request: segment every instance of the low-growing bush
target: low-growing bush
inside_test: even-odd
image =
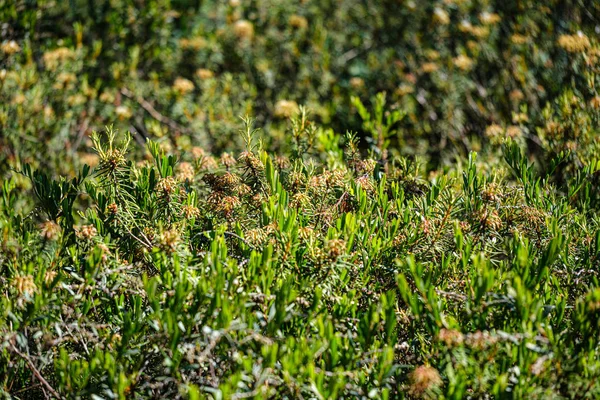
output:
[[[600,186],[599,3],[514,1],[299,1],[262,0],[221,2],[173,0],[70,2],[0,0],[0,178],[0,393],[4,399],[68,398],[78,399],[407,398],[600,398],[600,218]]]

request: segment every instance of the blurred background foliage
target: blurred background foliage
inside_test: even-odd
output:
[[[1,9],[3,54],[0,120],[3,132],[2,165],[18,157],[37,163],[52,163],[56,171],[70,164],[56,160],[77,159],[89,132],[111,123],[185,151],[195,144],[215,153],[240,146],[236,133],[239,115],[254,115],[272,149],[285,146],[286,124],[281,120],[303,104],[311,110],[311,118],[339,132],[357,131],[363,139],[368,138],[351,103],[351,94],[367,101],[376,93],[386,91],[390,108],[407,112],[391,140],[394,153],[425,156],[431,170],[447,164],[473,150],[488,149],[499,136],[511,135],[525,141],[531,154],[545,161],[578,142],[580,152],[596,151],[599,143],[586,132],[597,120],[586,115],[569,115],[576,128],[547,126],[553,114],[600,108],[595,82],[600,54],[596,41],[600,12],[600,4],[578,0],[526,1],[475,1],[463,0],[417,1],[385,0],[374,3],[354,0],[296,1],[261,0],[224,2],[151,0],[3,1]],[[41,144],[58,157],[46,157],[33,150]]]

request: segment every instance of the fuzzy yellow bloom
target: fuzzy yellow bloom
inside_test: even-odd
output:
[[[112,103],[115,101],[115,97],[111,92],[105,91],[99,96],[99,100],[104,103]]]
[[[44,283],[47,285],[51,284],[54,280],[58,274],[56,271],[46,271],[46,272],[44,276]]]
[[[516,45],[525,44],[527,41],[527,37],[519,34],[514,34],[511,36],[511,40],[513,44],[518,44]]]
[[[410,392],[413,396],[420,397],[424,396],[431,390],[441,386],[443,382],[439,373],[435,368],[427,365],[423,365],[416,368],[410,375]]]
[[[56,81],[62,84],[62,85],[66,85],[77,81],[77,77],[74,73],[62,72],[57,76]]]
[[[448,13],[448,12],[441,8],[437,7],[434,10],[433,14],[433,18],[435,22],[440,24],[441,25],[448,25],[450,22],[450,17]]]
[[[519,137],[522,135],[522,131],[521,130],[518,126],[512,125],[506,129],[506,132],[507,136],[514,139]]]
[[[504,129],[499,125],[494,123],[488,126],[485,131],[485,136],[489,138],[491,141],[495,143],[500,141],[502,136],[504,132]]]
[[[451,348],[458,346],[462,344],[464,340],[464,335],[459,331],[452,329],[446,329],[444,328],[440,330],[437,338],[439,342],[440,341],[446,344],[446,346]]]
[[[120,120],[125,120],[131,118],[132,114],[131,110],[126,106],[121,105],[121,106],[116,107],[115,112],[117,116]]]
[[[21,93],[16,93],[13,98],[12,103],[16,105],[20,105],[24,103],[25,103],[26,99],[25,95]]]
[[[464,71],[468,71],[472,68],[474,63],[472,59],[465,55],[459,55],[453,59],[453,62],[455,66]]]
[[[200,50],[206,47],[206,40],[202,37],[195,37],[190,39],[186,38],[180,39],[179,43],[182,49]]]
[[[176,78],[172,86],[174,91],[182,95],[184,95],[194,90],[194,83],[189,80],[184,78],[178,77],[180,78]]]
[[[54,50],[44,53],[43,57],[44,63],[49,70],[53,70],[57,68],[60,64],[67,60],[74,58],[75,54],[71,49],[65,47],[61,47]]]
[[[221,155],[220,160],[219,160],[221,164],[227,168],[231,168],[232,167],[236,164],[236,159],[229,153],[225,152]]]
[[[199,79],[204,80],[212,78],[214,75],[214,74],[211,70],[203,68],[201,68],[196,70],[196,75]]]
[[[511,101],[518,102],[522,100],[525,97],[522,91],[518,89],[514,89],[516,90],[512,90],[509,94],[509,99],[510,97]]]
[[[523,123],[528,121],[528,115],[524,113],[515,113],[512,118],[514,123],[518,124]]]
[[[159,240],[160,247],[164,250],[170,252],[174,252],[179,244],[181,237],[179,233],[176,229],[172,229],[163,232],[160,236]]]
[[[166,176],[168,177],[162,178],[160,179],[156,185],[156,191],[163,196],[168,196],[172,194],[177,188],[177,180],[170,176]]]
[[[295,101],[285,100],[281,100],[276,103],[274,110],[274,116],[281,118],[285,118],[290,117],[299,111],[298,105]]]
[[[439,67],[436,63],[430,62],[426,62],[428,63],[424,63],[421,67],[421,71],[424,73],[431,73],[436,71],[440,68]]]
[[[13,278],[13,287],[15,287],[17,291],[20,296],[28,295],[30,296],[37,292],[37,287],[35,283],[33,275],[20,275]]]
[[[97,229],[92,225],[85,225],[74,229],[76,230],[76,236],[80,239],[86,240],[90,240],[96,236],[97,234]]]
[[[1,49],[5,54],[10,55],[18,52],[22,49],[21,48],[16,41],[13,40],[6,42],[1,45]]]
[[[561,35],[558,40],[559,46],[569,52],[574,53],[579,53],[584,51],[590,47],[590,42],[588,37],[581,32],[576,33],[578,34],[572,35]]]
[[[245,235],[245,239],[248,243],[254,247],[258,247],[264,243],[267,239],[268,237],[264,229],[260,228],[256,228],[246,231]]]
[[[61,230],[59,225],[52,221],[47,221],[41,225],[41,236],[46,240],[54,241],[57,240]]]
[[[303,29],[307,28],[308,24],[308,20],[304,17],[299,15],[293,15],[289,18],[288,22],[291,27],[298,29]]]
[[[80,93],[67,97],[67,104],[71,106],[78,106],[84,104],[87,100],[85,96]]]
[[[194,218],[198,217],[200,214],[200,210],[196,207],[192,205],[184,205],[182,208],[182,212],[183,216],[187,219]]]
[[[238,38],[243,39],[251,40],[254,35],[254,27],[252,23],[246,20],[239,20],[234,24],[233,29],[234,33]]]
[[[412,85],[406,84],[402,84],[396,89],[395,93],[400,96],[402,96],[413,93],[414,92],[414,88]]]
[[[43,109],[43,114],[46,121],[51,121],[53,120],[55,115],[54,110],[51,105],[45,105]]]
[[[362,78],[358,77],[352,77],[349,82],[351,87],[354,89],[359,89],[364,87],[364,81]]]
[[[482,12],[479,16],[480,21],[485,25],[494,25],[500,22],[501,20],[501,16],[495,13],[486,12]]]
[[[193,181],[195,174],[194,167],[188,162],[183,162],[179,164],[178,168],[177,179],[183,182],[189,181],[189,182]]]

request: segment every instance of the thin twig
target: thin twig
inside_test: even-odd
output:
[[[27,364],[29,368],[39,381],[54,397],[60,399],[61,397],[59,393],[47,382],[36,367],[28,356],[20,352],[15,346],[11,344],[12,349],[14,353],[15,353],[24,360]]]
[[[137,96],[127,88],[122,88],[120,92],[125,96],[129,98],[134,100],[155,119],[160,122],[166,125],[170,128],[184,133],[191,133],[191,130],[178,124],[178,123],[171,119],[163,115],[156,110],[153,105],[140,96]]]

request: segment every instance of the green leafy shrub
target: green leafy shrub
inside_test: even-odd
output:
[[[0,118],[0,235],[0,393],[7,398],[122,398],[599,398],[600,262],[598,119],[600,115],[598,71],[600,49],[595,32],[600,10],[596,3],[558,2],[385,1],[376,3],[257,0],[252,2],[150,1],[51,2],[1,1]]]

